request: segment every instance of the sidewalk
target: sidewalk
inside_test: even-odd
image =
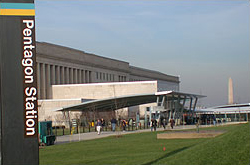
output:
[[[122,135],[127,134],[138,133],[145,132],[149,132],[152,130],[150,129],[141,129],[143,130],[125,131],[127,132],[117,131],[116,132],[108,131],[103,132],[99,135],[95,132],[83,133],[71,135],[57,136],[55,143],[55,144],[59,144],[73,142],[85,140],[88,140],[102,138],[110,136]],[[174,129],[171,129],[168,125],[165,130],[177,130],[191,129],[195,129],[196,127],[196,125],[178,125],[180,126],[175,126]],[[225,125],[237,124],[244,123],[248,123],[246,122],[227,122],[229,123],[218,124],[218,126]],[[213,125],[200,125],[199,127],[201,128],[206,127],[213,127]],[[157,128],[157,131],[162,131],[164,130],[161,126],[161,128]]]

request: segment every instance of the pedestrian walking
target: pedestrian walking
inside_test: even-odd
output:
[[[106,124],[104,119],[102,117],[101,121],[102,127],[101,131],[105,131],[104,130]]]
[[[157,125],[157,120],[156,119],[152,119],[151,122],[151,131],[154,131],[152,130],[156,131]]]
[[[151,133],[153,130],[153,120],[152,118],[150,123]]]
[[[126,122],[125,118],[122,122],[123,132],[127,131],[126,130]]]
[[[166,128],[166,121],[165,117],[162,121],[162,124],[165,131]]]
[[[170,123],[172,130],[175,124],[175,120],[174,119],[170,119]]]
[[[156,131],[157,125],[157,120],[155,118],[153,121],[153,125],[154,131]]]
[[[217,117],[213,116],[213,121],[214,127],[216,124],[216,118]]]
[[[101,128],[102,124],[100,119],[98,119],[96,128],[97,130],[98,135],[100,135]]]
[[[114,118],[113,119],[112,117],[111,122],[112,131],[115,132],[117,120]]]

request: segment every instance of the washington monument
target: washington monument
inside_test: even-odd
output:
[[[231,77],[229,78],[228,87],[228,104],[233,104],[234,103],[233,98],[233,85]]]

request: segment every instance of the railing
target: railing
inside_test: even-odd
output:
[[[77,123],[77,125],[73,127],[71,123],[69,127],[61,126],[63,125],[61,124],[66,122],[56,121],[58,122],[53,122],[53,125],[57,125],[52,127],[53,129],[53,134],[57,136],[69,135],[73,134],[84,133],[92,132],[96,132],[96,127],[91,124],[88,124],[86,125],[82,123]],[[126,131],[132,131],[145,129],[149,129],[150,127],[150,126],[146,124],[142,125],[139,122],[137,125],[134,123],[132,124],[130,124],[126,125],[125,130]],[[112,131],[112,127],[111,124],[105,124],[107,125],[103,126],[101,131],[105,132],[106,131]],[[123,127],[120,122],[120,125],[116,124],[116,130],[114,131],[123,131]]]

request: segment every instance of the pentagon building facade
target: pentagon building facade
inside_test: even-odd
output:
[[[38,96],[39,99],[53,99],[52,89],[52,85],[75,84],[99,83],[110,82],[120,82],[143,81],[148,81],[155,80],[158,82],[157,91],[170,90],[179,91],[179,77],[165,74],[160,72],[141,68],[129,65],[129,62],[112,59],[100,56],[69,48],[48,43],[37,42],[37,60],[36,58],[37,66],[37,72]]]

